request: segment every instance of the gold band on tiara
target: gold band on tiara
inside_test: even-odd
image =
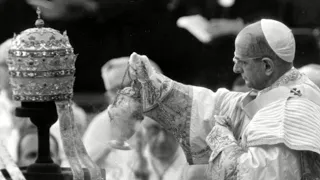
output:
[[[73,89],[75,69],[75,63],[77,56],[73,52],[73,50],[66,33],[62,34],[56,30],[49,28],[31,28],[14,37],[9,52],[7,62],[9,70],[10,82],[13,92],[13,99],[19,101],[27,101],[36,102],[68,100],[72,98],[73,94]]]

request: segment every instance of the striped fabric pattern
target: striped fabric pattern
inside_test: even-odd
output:
[[[304,150],[316,152],[320,155],[320,107],[312,101],[302,97],[291,97],[287,99],[281,99],[270,104],[259,111],[253,118],[246,129],[244,140],[247,146],[255,146],[269,144],[269,145],[281,143],[285,144],[290,148],[297,150]]]

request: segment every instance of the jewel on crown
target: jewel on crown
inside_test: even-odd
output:
[[[7,62],[9,68],[10,82],[13,93],[13,99],[19,101],[35,101],[37,102],[66,100],[71,99],[73,95],[73,89],[75,69],[75,62],[77,57],[74,53],[66,32],[62,34],[58,31],[54,29],[44,27],[44,22],[40,17],[40,11],[38,7],[37,11],[38,17],[35,23],[36,27],[25,30],[18,35],[14,35],[9,51]]]

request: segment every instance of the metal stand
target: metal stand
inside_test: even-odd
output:
[[[29,117],[32,123],[35,124],[38,130],[38,157],[34,164],[27,167],[21,167],[21,171],[22,171],[27,180],[73,180],[72,172],[70,168],[60,168],[60,166],[54,163],[50,155],[50,127],[57,121],[58,117],[56,107],[54,101],[50,102],[22,102],[20,107],[16,108],[15,114],[19,117]],[[90,180],[89,170],[84,169],[84,180]],[[4,170],[2,170],[6,178],[9,179],[9,174]],[[101,173],[105,175],[105,171],[102,168]]]
[[[50,127],[57,121],[58,117],[56,108],[55,104],[52,100],[51,102],[21,102],[21,107],[16,108],[15,114],[19,117],[29,117],[32,123],[37,127],[38,133],[38,155],[37,159],[34,164],[32,164],[26,168],[24,174],[28,180],[44,179],[49,180],[64,180],[63,175],[60,166],[54,163],[50,155]]]

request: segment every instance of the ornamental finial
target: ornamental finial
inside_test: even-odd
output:
[[[39,20],[41,17],[41,11],[39,7],[38,6],[36,12],[38,16],[37,16]]]
[[[39,7],[38,6],[36,11],[37,15],[37,19],[38,18],[35,23],[35,26],[39,28],[42,28],[44,26],[44,22],[41,18],[41,11]]]

